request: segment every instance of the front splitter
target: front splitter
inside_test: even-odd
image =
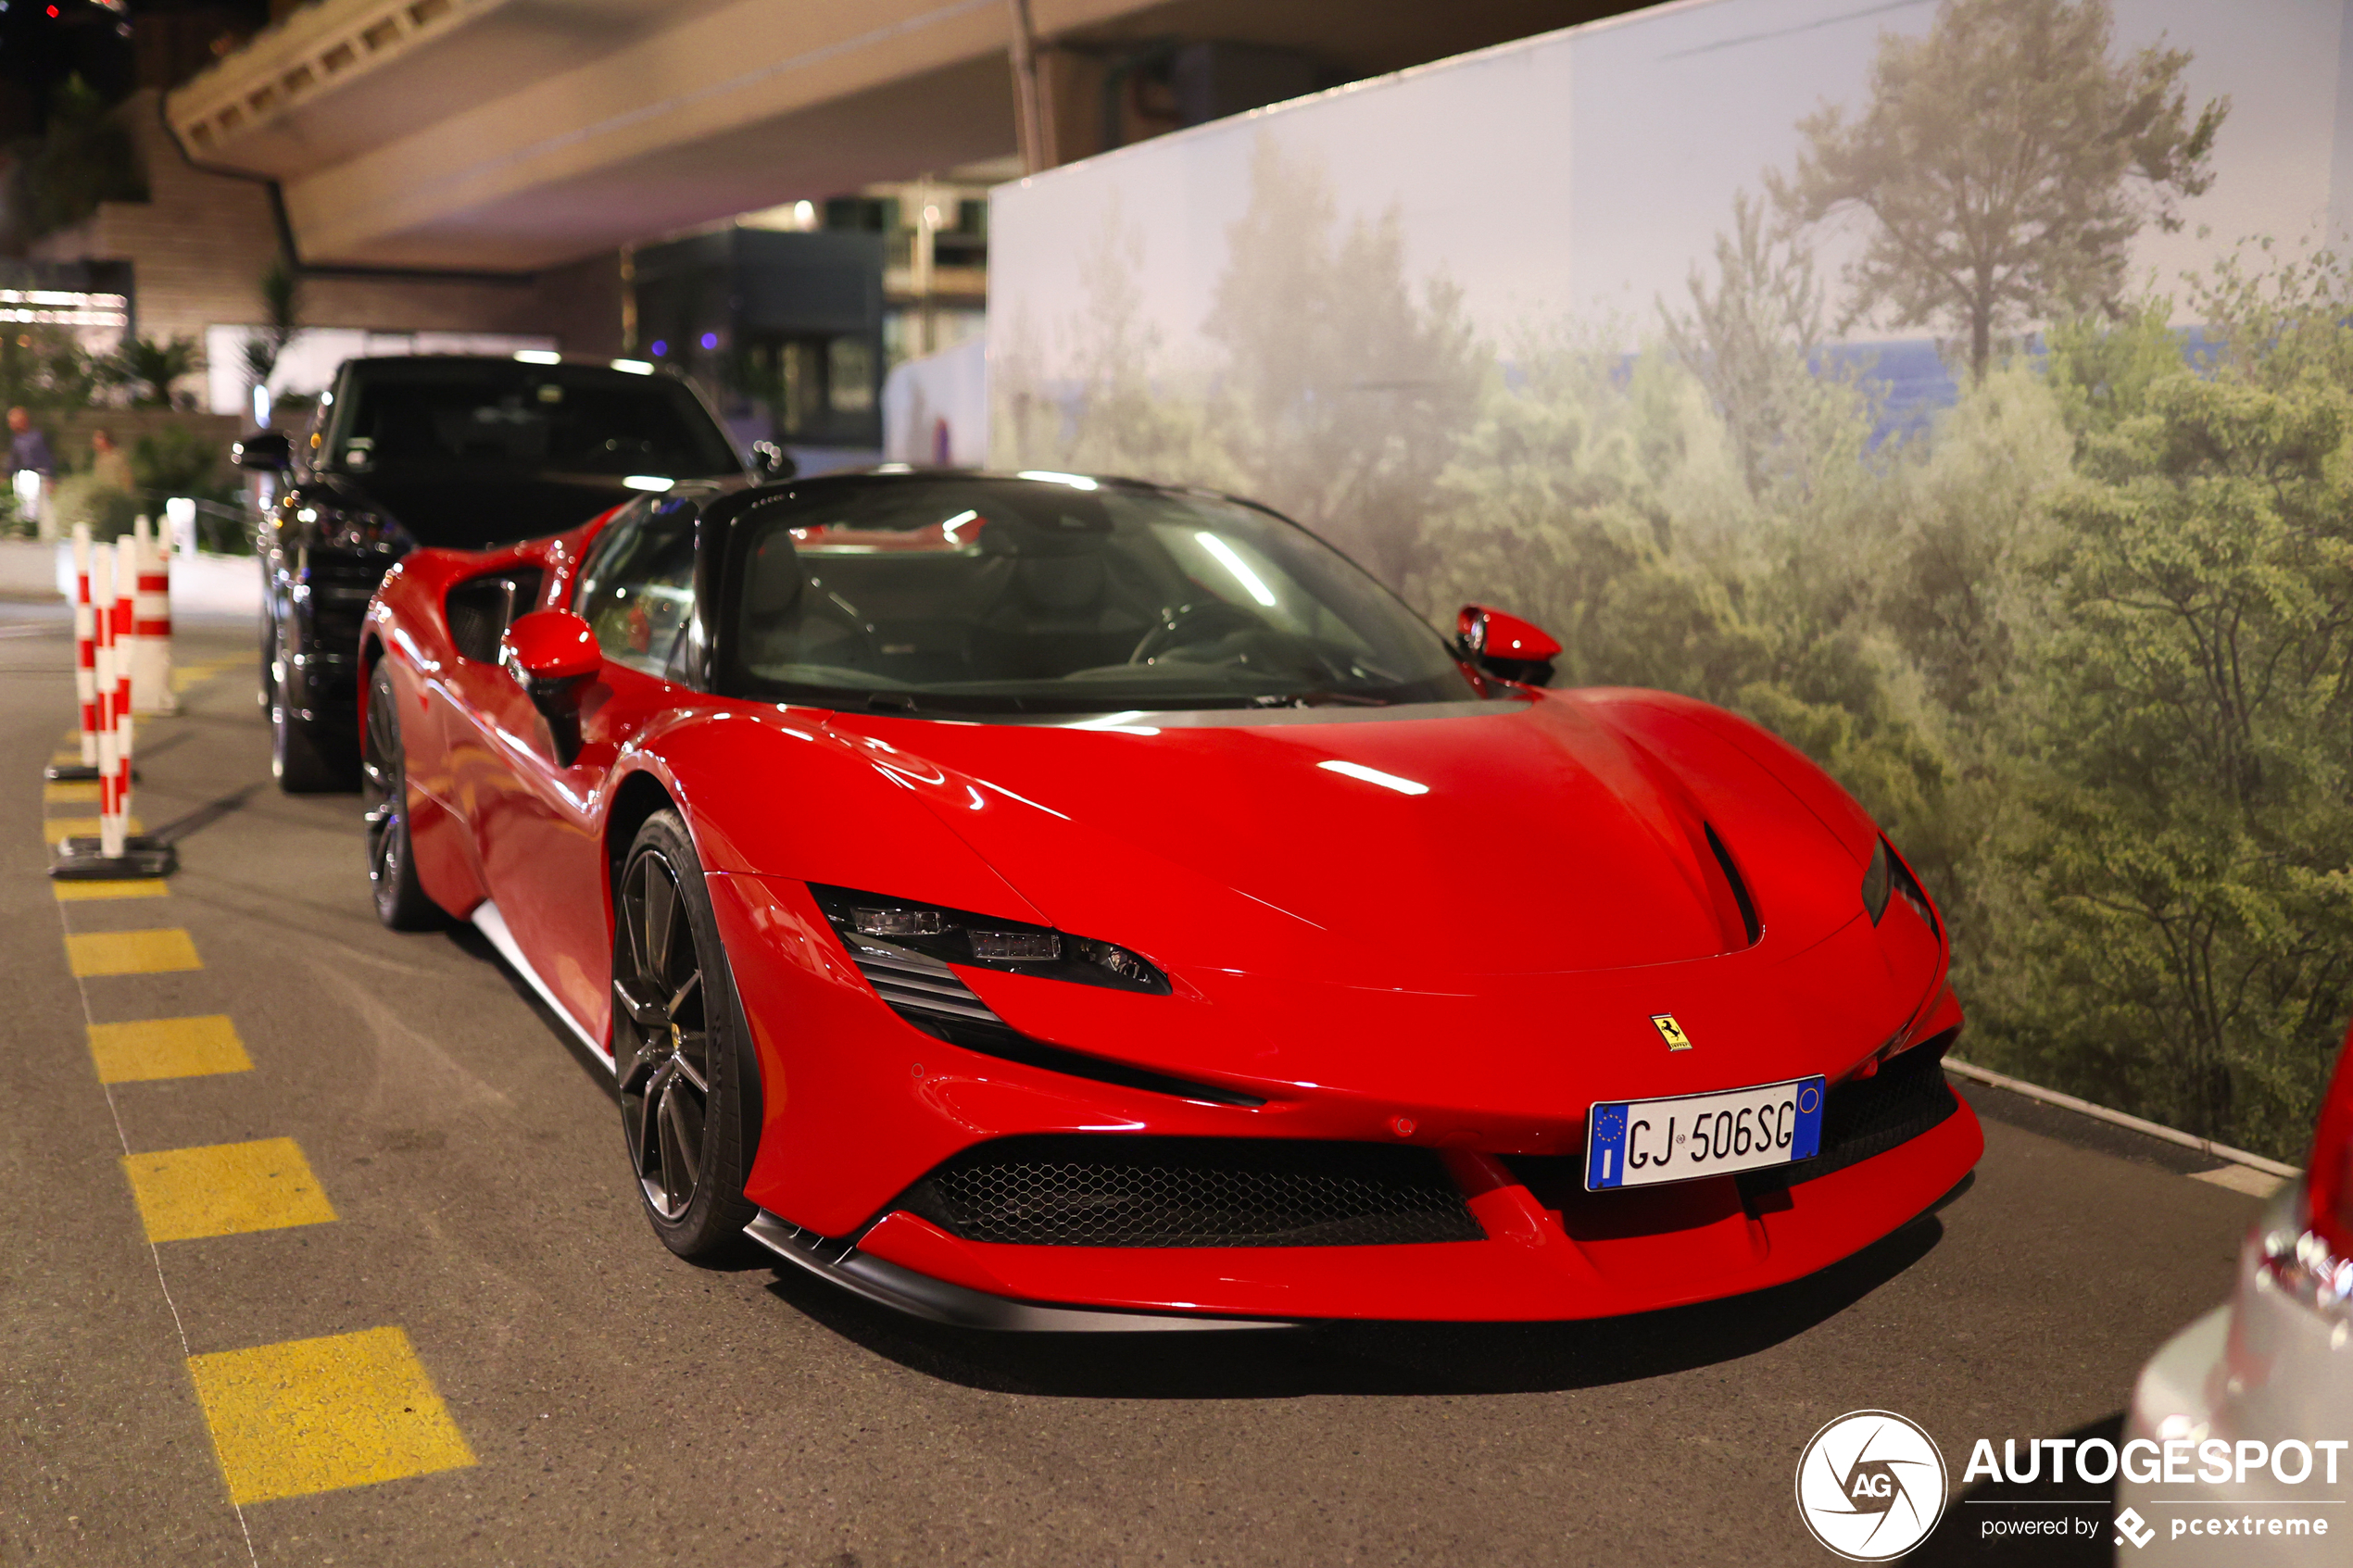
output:
[[[917,1318],[962,1328],[1025,1333],[1220,1332],[1276,1330],[1303,1326],[1291,1321],[1157,1314],[1037,1304],[987,1293],[935,1278],[862,1252],[851,1243],[817,1235],[761,1209],[744,1234],[782,1259],[861,1297]]]

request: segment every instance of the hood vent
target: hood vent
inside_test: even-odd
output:
[[[1763,929],[1754,898],[1731,855],[1712,825],[1704,823],[1705,841],[1729,886],[1737,906],[1748,946],[1753,947],[1760,940]]]

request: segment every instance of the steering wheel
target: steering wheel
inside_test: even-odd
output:
[[[1169,650],[1240,632],[1259,632],[1266,629],[1260,618],[1247,609],[1223,600],[1214,599],[1188,604],[1171,613],[1164,613],[1162,622],[1145,633],[1129,656],[1128,664],[1145,664]]]

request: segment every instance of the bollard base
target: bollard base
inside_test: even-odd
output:
[[[47,782],[97,782],[102,776],[99,768],[94,765],[57,763],[48,765],[44,770],[44,776]],[[134,784],[141,780],[135,768],[131,774],[131,781]]]
[[[176,869],[176,852],[171,845],[148,835],[128,836],[122,855],[109,857],[103,853],[102,841],[94,837],[69,837],[60,842],[48,873],[56,880],[143,880],[170,875]]]

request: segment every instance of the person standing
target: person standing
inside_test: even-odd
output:
[[[55,477],[54,460],[46,435],[32,424],[29,411],[21,406],[9,408],[6,417],[10,436],[10,463],[11,480],[21,506],[35,518],[42,538],[54,538],[56,533],[49,508],[43,503]],[[37,481],[27,481],[26,474],[38,475]]]
[[[134,480],[129,458],[113,441],[110,431],[102,427],[92,432],[91,442],[92,456],[91,471],[96,483],[106,488],[128,492],[134,490]]]

